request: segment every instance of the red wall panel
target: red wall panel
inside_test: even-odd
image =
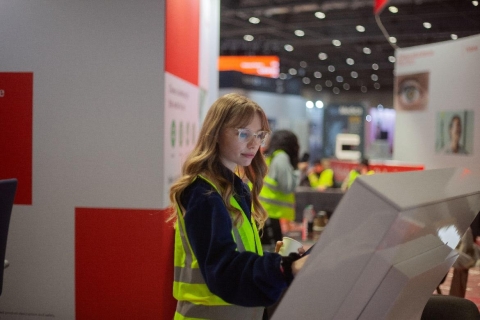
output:
[[[33,73],[0,73],[0,179],[13,178],[18,178],[18,187],[15,200],[15,204],[32,205],[32,125],[33,77]]]
[[[186,81],[198,86],[199,79],[199,23],[200,19],[199,6],[199,0],[166,0],[166,43],[165,66],[166,71]]]
[[[115,319],[172,319],[176,304],[172,295],[173,281],[173,263],[174,231],[172,225],[165,222],[169,210],[111,209],[87,208],[75,208],[75,268],[76,320]]]

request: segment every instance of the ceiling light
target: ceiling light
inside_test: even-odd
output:
[[[360,32],[364,32],[365,31],[365,27],[361,25],[357,25],[356,28],[357,31]]]
[[[297,70],[293,68],[290,68],[288,71],[290,75],[296,75],[297,74]]]
[[[378,70],[379,68],[378,64],[374,63],[373,65],[372,63],[372,69],[374,70]]]
[[[306,77],[305,76],[302,80],[303,83],[306,84],[310,84],[311,81],[310,78]]]
[[[333,89],[333,93],[335,94],[339,94],[340,93],[340,89],[338,87],[334,87]]]
[[[374,88],[376,89],[380,89],[380,85],[377,81],[375,84],[374,82]]]
[[[279,78],[283,80],[287,79],[287,75],[284,73],[280,73],[279,76]]]
[[[458,37],[456,34],[451,34],[451,39],[455,40],[459,38]]]
[[[392,36],[393,37],[389,37],[389,41],[392,43],[396,43],[397,41],[397,39],[396,38]]]
[[[364,47],[363,50],[364,53],[367,54],[371,54],[371,49],[367,47]]]
[[[346,62],[348,65],[353,65],[354,64],[354,60],[352,58],[348,58],[347,57]]]
[[[328,69],[330,72],[334,72],[335,71],[335,67],[333,65],[329,65],[328,68]]]
[[[343,86],[343,87],[345,90],[349,90],[350,89],[350,85],[348,83],[344,83]]]
[[[342,76],[337,76],[336,79],[336,81],[340,83],[344,81],[342,80],[344,80]]]
[[[315,103],[315,105],[316,107],[321,109],[322,107],[323,109],[324,104],[321,100],[317,100]]]
[[[478,1],[472,1],[472,3],[474,6],[478,6]]]
[[[368,92],[367,91],[367,87],[365,86],[361,86],[361,91],[364,93]]]
[[[388,10],[392,13],[398,13],[398,8],[394,6],[389,6]]]
[[[395,63],[396,62],[396,58],[393,56],[389,56],[388,59],[391,63]]]
[[[292,45],[286,44],[284,47],[285,50],[289,52],[293,51],[294,49],[294,47]]]
[[[367,122],[371,122],[372,120],[372,116],[370,115],[366,115],[366,120]]]
[[[251,35],[246,35],[242,38],[246,41],[253,41],[254,39],[255,38]]]
[[[327,16],[322,12],[318,11],[319,12],[315,12],[315,17],[317,17],[319,19],[323,19]]]
[[[373,81],[377,81],[378,80],[378,76],[376,74],[372,74],[371,77],[371,78]]]
[[[428,22],[424,22],[423,24],[424,28],[429,29],[432,27],[431,23]]]
[[[323,88],[322,87],[320,84],[316,84],[318,85],[315,85],[315,90],[318,91],[322,91]]]
[[[313,108],[314,107],[314,103],[311,101],[307,101],[306,103],[306,107],[309,108]]]
[[[307,66],[307,62],[306,61],[302,61],[301,60],[300,65],[302,68],[306,68]]]
[[[299,37],[303,37],[305,34],[306,33],[302,30],[296,30],[295,29],[294,34]]]
[[[317,79],[322,77],[322,76],[321,72],[317,71],[315,72],[314,73],[314,77],[317,78]]]
[[[332,40],[332,44],[337,47],[341,46],[341,42],[342,41],[338,40],[334,39],[336,40]]]
[[[325,53],[321,52],[318,56],[320,60],[326,60],[328,57],[329,56]]]
[[[356,71],[352,71],[351,73],[351,77],[353,78],[357,78],[358,77],[358,73]]]
[[[260,21],[260,19],[256,17],[250,17],[249,20],[250,23],[254,24],[258,24]]]
[[[331,87],[333,85],[332,81],[328,80],[325,82],[325,84],[327,87]]]
[[[384,108],[385,107],[381,104],[378,104],[377,107],[378,110],[383,110]]]

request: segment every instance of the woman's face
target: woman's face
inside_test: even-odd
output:
[[[453,144],[457,146],[460,140],[462,130],[460,121],[458,118],[454,118],[456,119],[453,119],[452,124],[450,130],[450,135],[452,143]]]
[[[257,137],[253,136],[245,141],[241,141],[239,138],[239,131],[235,128],[224,128],[221,132],[218,141],[220,157],[221,162],[228,168],[233,171],[234,171],[237,165],[242,166],[246,166],[250,165],[254,157],[258,151],[261,145],[261,141]],[[259,115],[256,112],[255,115],[250,123],[242,129],[247,129],[244,131],[256,134],[262,130],[261,120]]]

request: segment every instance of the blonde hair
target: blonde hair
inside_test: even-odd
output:
[[[233,216],[234,224],[238,226],[243,222],[241,211],[230,204],[230,199],[234,192],[232,181],[225,178],[222,173],[223,167],[219,155],[219,149],[217,141],[221,132],[226,128],[239,128],[247,126],[252,120],[255,114],[260,115],[262,130],[270,132],[268,121],[264,112],[257,103],[241,95],[234,93],[229,93],[216,100],[210,108],[206,116],[202,127],[200,131],[198,140],[193,150],[188,156],[182,167],[182,176],[170,187],[170,200],[174,209],[177,205],[184,210],[180,202],[181,194],[194,180],[199,175],[203,175],[217,187],[227,209]],[[258,200],[258,196],[263,185],[263,181],[268,169],[263,156],[259,149],[249,166],[238,168],[237,172],[242,172],[252,184],[251,197],[253,206],[252,216],[261,230],[268,215]],[[176,209],[168,220],[176,220]]]

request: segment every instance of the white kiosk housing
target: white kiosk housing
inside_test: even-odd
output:
[[[314,247],[304,267],[297,276],[276,310],[273,319],[336,319],[340,320],[359,319],[363,320],[382,319],[420,319],[424,306],[457,257],[455,248],[480,209],[480,177],[462,168],[441,169],[395,173],[383,173],[359,177],[341,200],[321,237]]]

